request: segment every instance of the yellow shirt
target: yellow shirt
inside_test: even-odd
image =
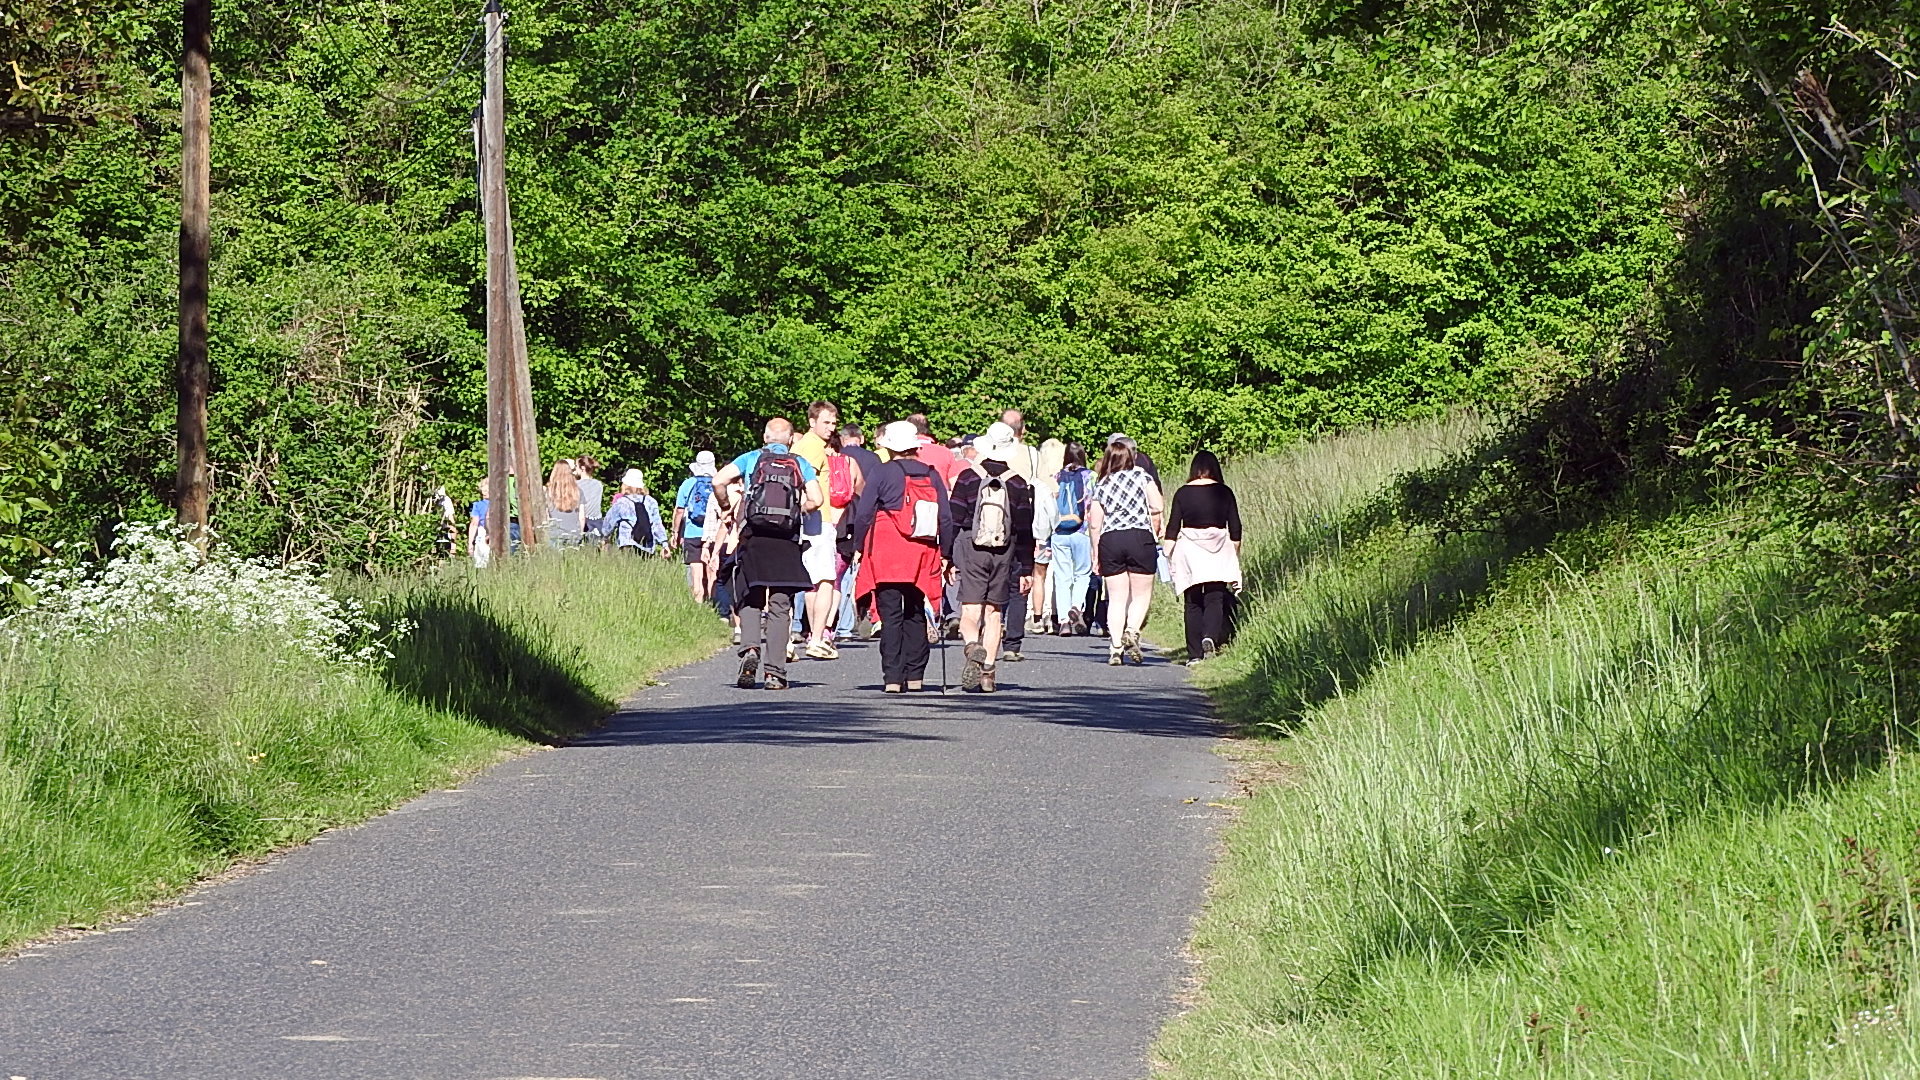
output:
[[[808,431],[797,440],[793,447],[793,452],[809,462],[822,478],[826,476],[828,468],[829,449],[825,440]]]

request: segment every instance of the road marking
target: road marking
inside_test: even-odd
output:
[[[373,1041],[369,1038],[331,1034],[320,1034],[316,1035],[305,1035],[281,1036],[281,1040],[292,1041],[325,1042],[340,1042]]]

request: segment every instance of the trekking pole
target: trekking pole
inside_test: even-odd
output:
[[[941,660],[942,678],[941,693],[943,697],[947,694],[947,666],[946,655],[947,649],[946,636],[943,629],[939,636],[939,652]]]

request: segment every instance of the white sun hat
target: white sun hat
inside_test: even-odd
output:
[[[886,425],[876,441],[879,446],[890,451],[903,453],[917,450],[919,446],[919,433],[917,428],[911,421],[897,421]]]

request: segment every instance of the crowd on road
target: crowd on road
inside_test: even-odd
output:
[[[556,462],[547,483],[548,543],[564,546],[596,541],[619,552],[680,558],[694,599],[713,604],[732,623],[742,688],[786,689],[792,663],[839,660],[839,645],[854,639],[878,639],[885,693],[921,692],[935,642],[958,639],[964,648],[959,684],[964,691],[996,692],[1002,663],[1021,662],[1027,635],[1105,636],[1110,665],[1146,663],[1141,635],[1159,575],[1183,598],[1188,663],[1209,659],[1229,640],[1240,582],[1241,519],[1235,497],[1213,452],[1195,453],[1185,482],[1168,497],[1154,461],[1125,433],[1114,433],[1091,460],[1086,446],[1054,439],[1032,444],[1020,410],[1007,409],[981,433],[940,441],[922,413],[882,426],[871,441],[830,402],[816,401],[801,429],[782,416],[765,422],[760,446],[721,463],[711,450],[697,453],[665,511],[638,468],[626,469],[606,510],[599,462],[587,457]],[[487,564],[485,485],[471,511],[467,540],[476,564]]]

